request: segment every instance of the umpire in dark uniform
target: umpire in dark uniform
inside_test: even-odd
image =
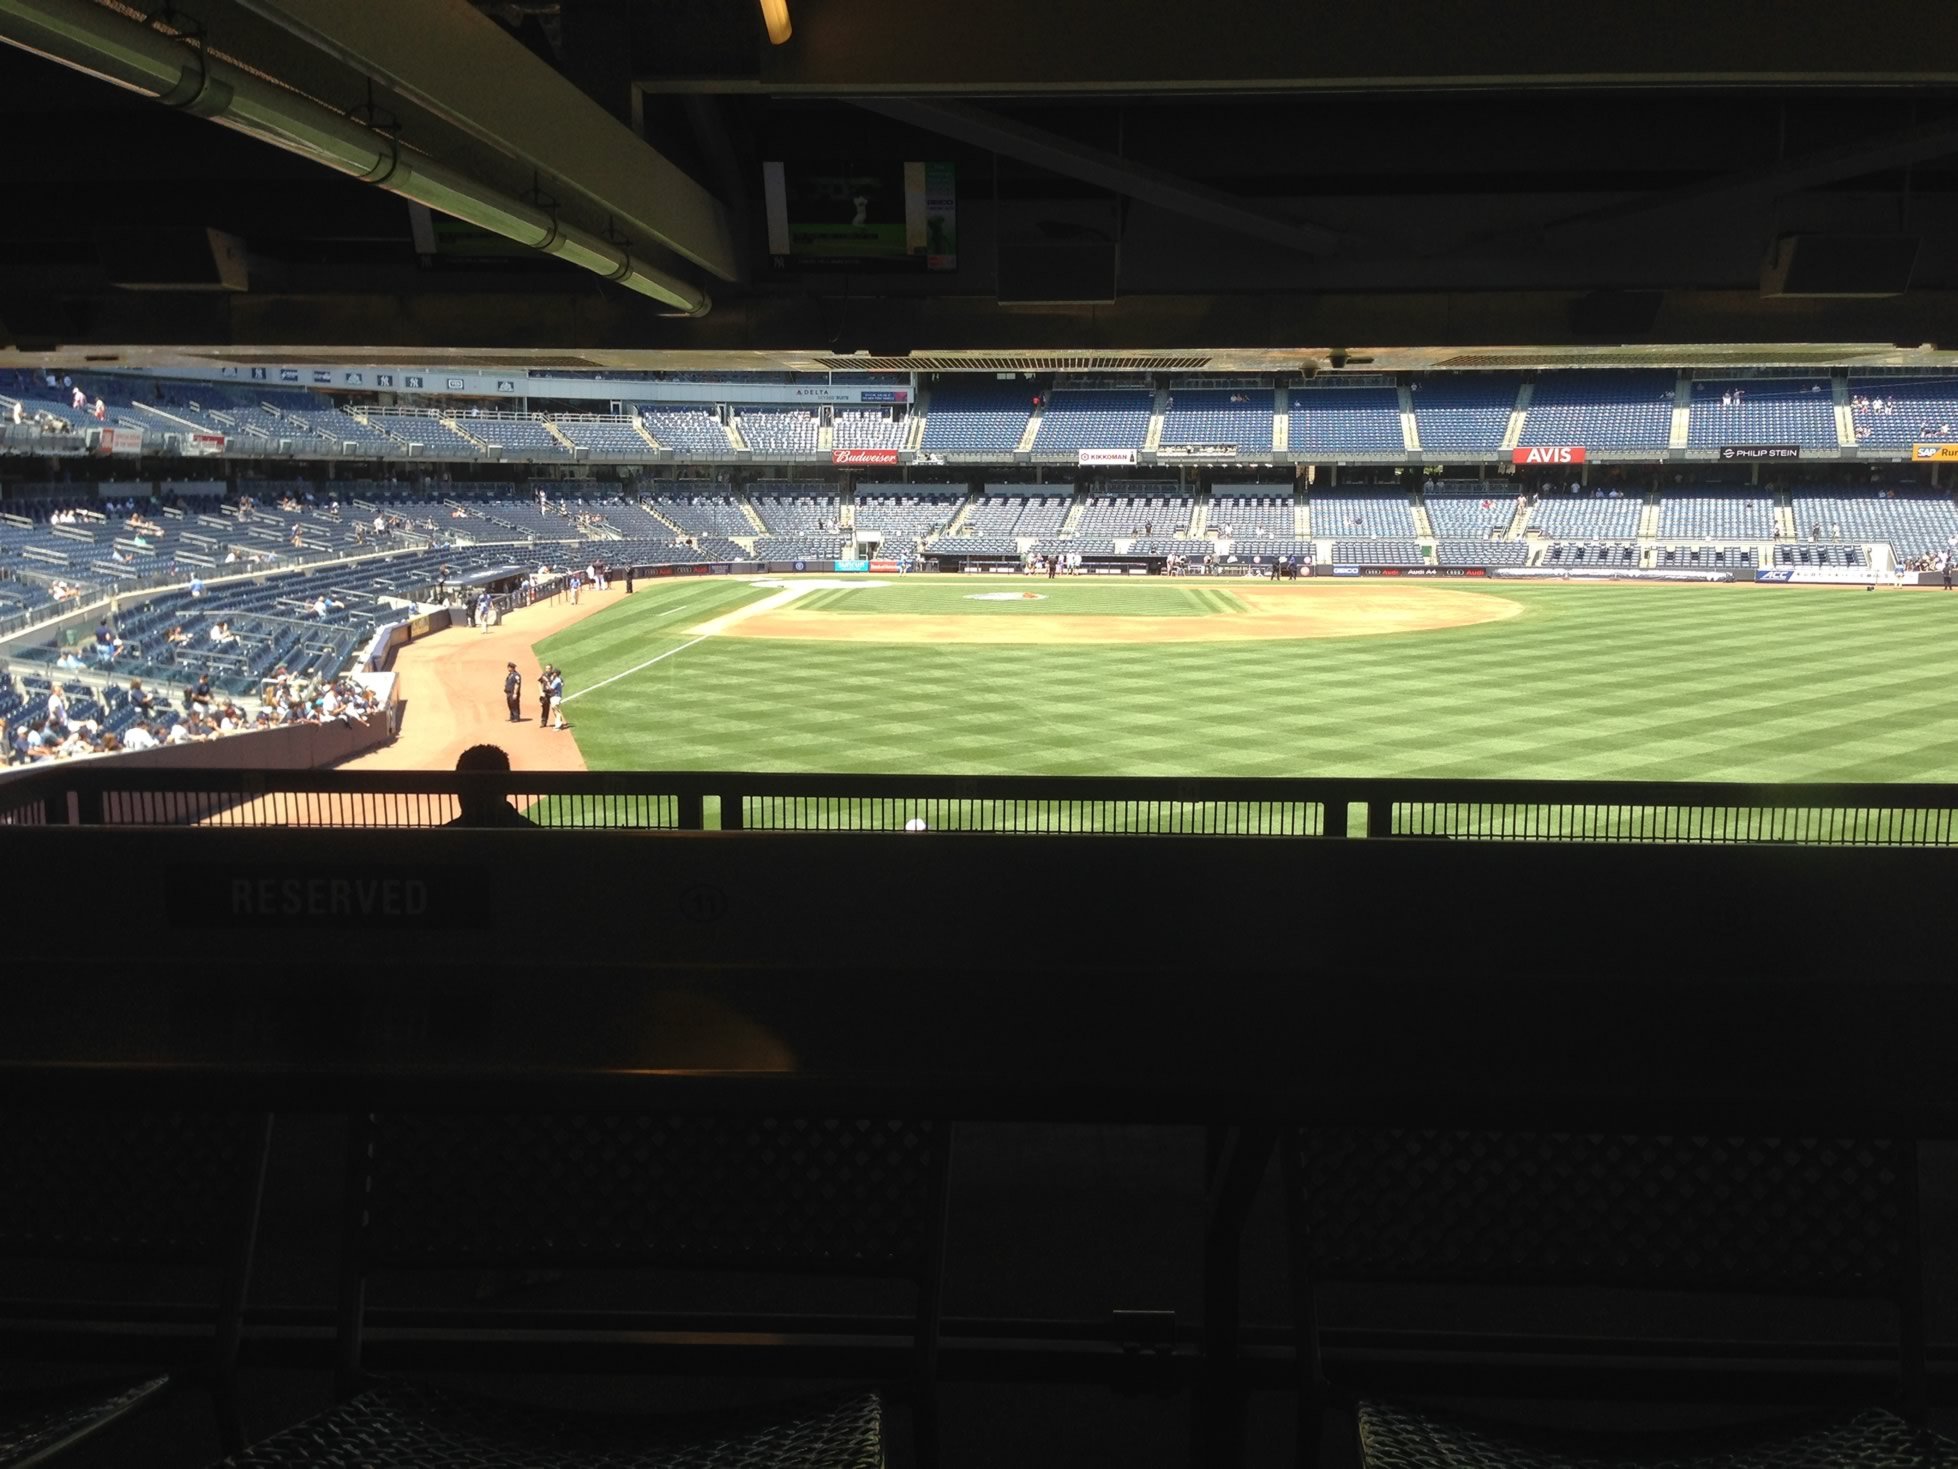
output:
[[[520,700],[522,677],[515,663],[509,661],[504,682],[504,689],[510,722],[521,721]]]

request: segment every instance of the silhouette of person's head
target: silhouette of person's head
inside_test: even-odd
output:
[[[504,795],[471,781],[460,794],[461,815],[448,825],[469,827],[534,826],[535,822],[510,807]],[[501,747],[491,744],[480,744],[464,750],[458,758],[455,768],[458,773],[466,775],[508,774],[511,768],[508,755]]]

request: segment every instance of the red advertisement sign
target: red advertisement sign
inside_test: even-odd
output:
[[[1533,447],[1518,447],[1512,451],[1513,463],[1520,465],[1576,464],[1585,462],[1586,450],[1584,446],[1537,446]]]
[[[839,466],[860,465],[894,465],[898,463],[899,450],[892,448],[845,448],[832,450],[832,463]]]

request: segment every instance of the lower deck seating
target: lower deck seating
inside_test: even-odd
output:
[[[1331,560],[1335,564],[1366,566],[1410,567],[1426,565],[1418,541],[1378,539],[1362,541],[1337,541],[1333,544]]]
[[[1641,563],[1641,550],[1636,543],[1604,543],[1556,542],[1547,547],[1540,564],[1548,566],[1635,568]]]

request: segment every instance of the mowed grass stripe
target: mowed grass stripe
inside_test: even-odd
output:
[[[701,579],[659,584],[651,592],[620,603],[536,645],[540,660],[556,664],[566,671],[568,691],[589,687],[690,640],[694,626],[772,594],[770,589],[752,587],[745,582]],[[622,680],[585,701],[587,706],[625,684]]]
[[[1521,586],[1476,590],[1523,606],[1517,619],[1443,631],[1363,638],[1193,645],[883,645],[711,639],[581,702],[579,741],[592,767],[1061,773],[1525,776],[1777,780],[1946,780],[1958,778],[1957,695],[1942,690],[1958,608],[1933,594]],[[618,608],[546,644],[580,681],[636,664],[660,651],[660,620],[612,633]],[[1081,599],[1122,593],[1165,610],[1177,589],[1193,614],[1237,599],[1219,587],[1080,587]],[[919,580],[956,604],[974,590],[1019,590],[1016,579]],[[836,603],[869,611],[877,592],[848,591]],[[681,629],[730,607],[690,609]],[[697,595],[718,585],[702,581],[672,588]]]

